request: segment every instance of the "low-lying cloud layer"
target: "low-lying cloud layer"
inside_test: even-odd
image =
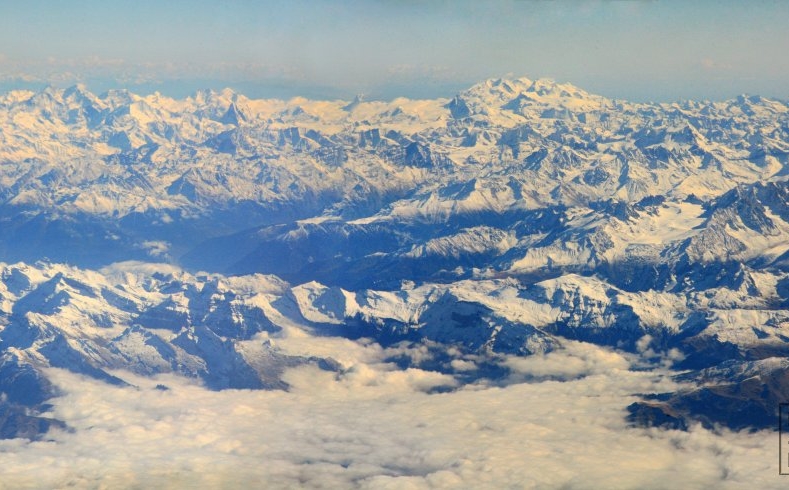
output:
[[[173,375],[150,379],[118,373],[139,388],[119,388],[53,369],[49,374],[66,394],[54,400],[53,416],[66,421],[75,431],[52,434],[51,441],[30,443],[19,440],[0,441],[1,488],[212,488],[560,488],[769,488],[784,484],[775,467],[777,436],[773,433],[713,433],[698,427],[686,432],[626,428],[625,407],[636,399],[635,393],[669,390],[674,384],[660,373],[628,370],[628,361],[620,355],[588,344],[573,344],[566,350],[538,358],[505,360],[514,373],[506,386],[496,386],[482,382],[459,387],[451,376],[417,369],[399,370],[381,361],[385,354],[378,346],[326,338],[326,353],[344,350],[347,369],[340,375],[310,367],[295,368],[286,375],[291,391],[210,391]],[[554,380],[525,383],[517,377],[538,376]],[[308,346],[306,340],[293,337],[294,346]],[[454,388],[440,393],[437,387]]]

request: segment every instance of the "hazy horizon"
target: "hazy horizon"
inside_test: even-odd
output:
[[[783,99],[789,98],[789,63],[783,54],[789,43],[789,4],[780,2],[572,1],[429,2],[389,1],[343,3],[298,1],[279,6],[266,2],[169,2],[164,6],[148,0],[131,4],[86,0],[62,5],[36,1],[7,6],[0,24],[0,89],[86,84],[94,92],[114,86],[181,97],[200,88],[215,89],[230,87],[256,98],[285,98],[298,95],[324,99],[350,98],[361,92],[374,99],[447,97],[483,79],[506,77],[552,78],[610,98],[663,102],[685,99],[727,99],[743,93]]]

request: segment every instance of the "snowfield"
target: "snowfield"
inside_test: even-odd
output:
[[[789,394],[789,103],[748,95],[721,102],[636,103],[606,99],[566,83],[524,79],[486,81],[443,99],[375,101],[253,100],[231,90],[203,91],[181,100],[114,90],[97,96],[82,86],[11,92],[0,97],[0,463],[4,469],[0,487],[231,486],[376,488],[635,487],[777,487],[771,435],[779,405]]]

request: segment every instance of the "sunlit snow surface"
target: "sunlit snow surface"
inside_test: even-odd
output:
[[[50,314],[37,317],[45,325],[55,325],[72,339],[93,338],[90,351],[101,357],[103,339],[120,339],[121,328],[85,322],[99,300],[79,285],[125,291],[128,299],[154,304],[164,296],[151,284],[155,274],[209,287],[215,296],[232,288],[241,300],[257,306],[282,330],[261,332],[236,346],[250,360],[269,347],[286,356],[315,356],[337,360],[340,369],[329,371],[307,364],[286,369],[282,376],[288,390],[208,390],[195,379],[167,373],[144,376],[117,369],[108,372],[130,384],[122,388],[56,368],[42,370],[61,392],[43,415],[64,421],[70,430],[52,430],[39,441],[0,440],[1,488],[234,488],[239,487],[300,488],[740,488],[751,485],[777,489],[782,482],[774,470],[776,434],[770,431],[749,432],[712,431],[693,425],[688,432],[627,427],[625,408],[645,393],[674,391],[678,386],[659,358],[644,370],[644,358],[663,355],[649,351],[650,338],[639,341],[639,354],[629,354],[587,343],[564,340],[560,350],[528,356],[453,353],[450,374],[412,367],[403,369],[390,361],[399,356],[423,363],[436,354],[422,345],[395,344],[386,348],[372,341],[320,336],[293,312],[297,307],[306,319],[331,324],[358,313],[411,320],[419,316],[421,306],[446,286],[414,286],[399,292],[367,292],[365,297],[313,283],[292,287],[271,276],[195,278],[178,269],[160,264],[125,263],[92,273],[54,264],[46,267],[4,266],[5,275],[18,267],[36,284],[49,284],[59,276],[58,289],[70,299]],[[449,287],[459,298],[483,303],[506,316],[549,320],[560,312],[517,296],[513,281],[459,282]],[[542,283],[547,295],[577,289],[587,302],[607,300],[600,280],[569,275]],[[128,358],[144,359],[148,368],[169,369],[156,352],[137,342],[111,341]],[[628,295],[644,318],[672,308],[670,295]],[[477,379],[465,377],[490,361],[508,370],[503,376]],[[125,322],[123,309],[103,307],[115,322]],[[164,340],[175,338],[176,332],[153,329],[149,331]],[[3,296],[14,300],[13,293],[4,289]]]
[[[789,104],[746,95],[728,101],[638,104],[596,96],[569,84],[520,79],[484,81],[449,99],[374,101],[251,100],[230,90],[201,92],[182,100],[115,90],[96,96],[80,86],[0,95],[0,370],[0,406],[18,410],[3,435],[46,416],[66,425],[0,441],[0,488],[777,488],[777,434],[771,430],[773,404],[789,391],[789,254]],[[695,395],[694,388],[724,404],[683,407],[681,396],[661,409],[689,424],[689,431],[628,426],[631,407],[653,393]],[[694,421],[738,424],[757,432],[705,428]],[[752,409],[764,409],[760,419],[748,420]]]

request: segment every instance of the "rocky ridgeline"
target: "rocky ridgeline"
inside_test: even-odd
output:
[[[313,334],[372,338],[383,344],[422,343],[433,353],[419,365],[467,379],[507,374],[499,356],[541,354],[559,348],[569,338],[636,352],[645,363],[667,363],[688,370],[686,391],[651,395],[630,407],[632,423],[684,427],[693,420],[739,428],[770,426],[776,401],[785,399],[787,368],[780,359],[789,349],[789,185],[786,179],[789,150],[789,106],[780,101],[744,96],[729,101],[637,104],[595,96],[568,84],[521,79],[485,81],[449,99],[376,101],[252,100],[231,91],[201,92],[183,100],[113,91],[97,96],[80,87],[9,93],[0,98],[0,258],[6,263],[0,279],[0,393],[0,436],[34,436],[59,423],[39,416],[55,392],[46,378],[46,367],[60,367],[117,384],[112,370],[125,369],[144,375],[171,372],[198,379],[209,388],[288,389],[280,374],[288,367],[308,363],[339,372],[344,367],[330,359],[289,355],[270,340],[295,323]],[[452,368],[469,356],[487,359],[474,370]],[[133,260],[139,263],[123,275],[105,265]],[[169,263],[184,267],[142,266],[142,262]],[[755,409],[760,416],[736,418]]]

